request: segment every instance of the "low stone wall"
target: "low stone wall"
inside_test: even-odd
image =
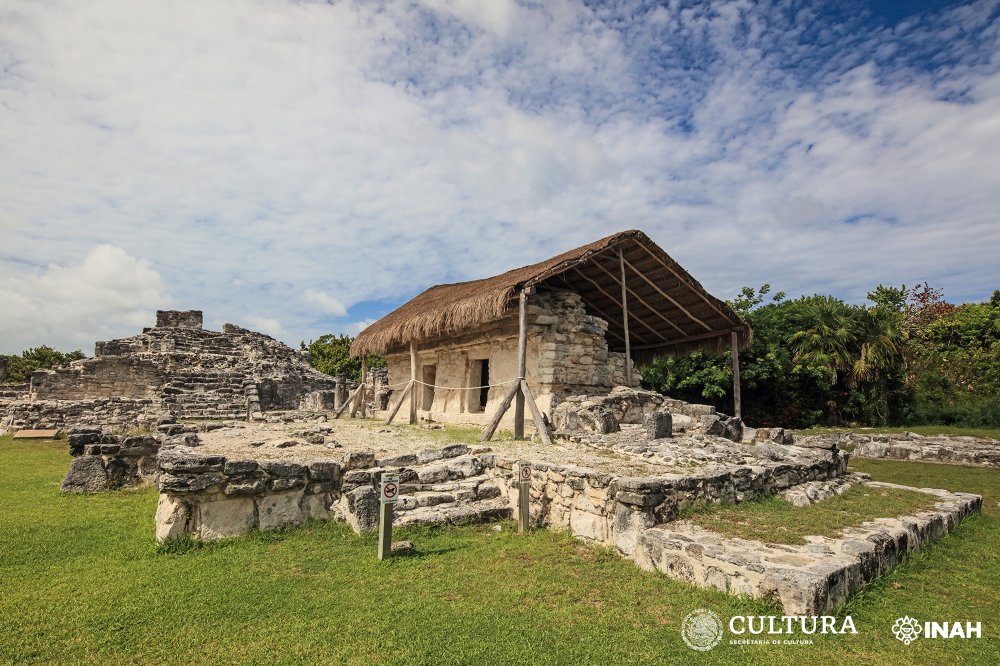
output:
[[[727,537],[685,521],[677,521],[646,530],[641,535],[634,553],[635,562],[644,570],[661,572],[689,583],[738,595],[777,599],[788,615],[818,615],[833,613],[869,581],[891,571],[910,553],[918,551],[951,531],[967,516],[981,509],[981,496],[871,482],[871,486],[917,490],[941,497],[933,509],[911,516],[873,520],[845,530],[838,538],[808,537],[806,545],[770,545],[759,541]]]
[[[149,429],[157,423],[162,411],[161,402],[155,399],[138,399],[107,398],[101,399],[74,401],[16,401],[8,404],[5,412],[0,419],[0,434],[23,429],[52,429],[69,430],[75,427],[95,426],[122,433],[140,429]]]
[[[341,465],[337,460],[317,461],[306,464],[284,461],[227,460],[224,456],[201,454],[184,446],[162,451],[158,459],[159,473],[157,484],[161,492],[156,514],[156,539],[161,542],[188,534],[207,540],[243,534],[253,529],[268,530],[299,524],[310,518],[328,519],[332,505],[340,498]]]
[[[729,504],[774,494],[804,483],[834,480],[845,474],[848,461],[846,454],[832,450],[830,457],[808,464],[787,464],[781,463],[746,466],[735,465],[724,471],[711,471],[640,478],[620,477],[579,467],[531,462],[530,516],[534,526],[566,528],[575,536],[585,540],[614,546],[625,555],[632,555],[642,533],[653,526],[672,521],[686,508],[701,504]],[[512,506],[516,506],[518,494],[514,471],[519,462],[496,456],[487,470],[487,475],[500,481],[499,485]]]
[[[61,486],[63,492],[98,492],[118,489],[152,481],[156,473],[156,457],[164,440],[163,436],[148,435],[120,437],[102,432],[100,428],[72,430],[67,437],[73,461]]]
[[[856,433],[828,436],[838,438],[838,446],[853,446],[856,458],[901,460],[947,464],[970,465],[1000,468],[1000,441],[989,439],[961,436],[925,436],[909,433],[865,435]]]
[[[466,445],[452,445],[439,449],[377,461],[371,452],[353,451],[341,458],[304,463],[276,460],[234,460],[218,455],[205,455],[187,447],[167,448],[160,453],[158,484],[161,493],[156,518],[157,539],[161,542],[187,535],[207,540],[240,535],[254,529],[268,530],[297,525],[309,519],[345,519],[357,533],[375,530],[378,518],[378,499],[376,490],[384,472],[400,476],[400,502],[396,505],[395,522],[401,525],[425,522],[467,523],[511,517],[511,510],[499,488],[490,483],[483,470],[492,463],[492,456],[472,452]]]

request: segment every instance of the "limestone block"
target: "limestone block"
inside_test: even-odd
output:
[[[670,437],[672,436],[672,418],[670,412],[654,411],[645,416],[643,423],[646,434],[652,440]]]
[[[340,510],[345,519],[356,533],[361,533],[373,530],[377,527],[379,506],[378,495],[372,486],[361,486],[343,495],[340,502]]]
[[[187,532],[190,513],[190,507],[181,499],[160,493],[155,518],[156,540],[160,543],[181,537]]]
[[[626,554],[632,554],[643,532],[655,524],[655,519],[652,510],[636,510],[624,504],[616,503],[613,514],[612,529],[613,541],[618,550]]]
[[[610,531],[609,518],[597,515],[588,511],[575,509],[570,512],[570,528],[573,535],[585,539],[601,543],[610,543]]]
[[[100,492],[109,489],[109,481],[103,460],[99,455],[88,455],[74,458],[65,478],[62,483],[61,488],[63,492]]]
[[[257,499],[257,510],[260,529],[265,530],[277,529],[302,523],[305,518],[301,504],[303,497],[302,493],[297,491],[290,491],[273,494]]]
[[[233,498],[200,503],[196,507],[195,511],[197,518],[198,532],[202,539],[208,540],[242,535],[253,529],[256,525],[256,518],[253,498]]]

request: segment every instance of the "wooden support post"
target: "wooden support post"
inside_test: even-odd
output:
[[[738,335],[737,331],[731,331],[731,338],[732,365],[733,371],[734,407],[734,416],[741,419],[741,387],[739,362]]]
[[[530,409],[536,429],[542,442],[547,445],[551,445],[552,443],[549,433],[543,418],[526,381],[521,379],[521,393],[526,400]]]
[[[417,357],[416,344],[415,340],[411,340],[410,345],[411,382],[412,387],[410,393],[410,413],[409,422],[411,425],[417,423]]]
[[[519,331],[518,354],[518,386],[524,381],[526,373],[527,320],[527,290],[523,289],[520,294],[519,305]],[[519,391],[515,396],[514,429],[514,436],[516,440],[524,439],[524,415],[525,397],[523,391]]]
[[[363,389],[359,397],[360,411],[360,418],[366,418],[366,399],[365,401],[367,390],[364,388]],[[361,377],[361,383],[363,387],[366,387],[367,379],[367,356],[362,356]]]
[[[399,398],[386,421],[386,425],[390,425],[401,407],[407,396],[414,386],[412,382],[408,382],[402,390]]]
[[[335,412],[334,417],[335,419],[339,419],[343,413],[349,407],[353,404],[357,397],[359,393],[363,388],[363,386],[359,386],[348,398],[340,408]]]
[[[351,411],[351,417],[354,418],[360,409],[360,417],[364,419],[366,410],[364,402],[365,394],[365,385],[367,373],[367,358],[362,355],[361,380],[361,388],[356,399],[353,404]]]
[[[390,556],[391,552],[392,536],[393,508],[394,504],[386,502],[380,502],[379,519],[378,559],[383,560]]]
[[[491,439],[497,428],[502,417],[509,407],[516,393],[520,392],[520,382],[515,382],[507,394],[485,430],[481,441],[485,442]]]
[[[625,264],[622,250],[619,246],[619,258],[621,277],[621,288],[623,312],[623,323],[625,342],[625,366],[626,384],[632,387],[632,378],[630,348],[630,340],[628,324],[628,315],[627,292],[625,277]]]

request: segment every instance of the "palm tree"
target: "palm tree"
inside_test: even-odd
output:
[[[841,372],[850,373],[853,368],[855,359],[852,349],[855,342],[855,329],[852,309],[840,300],[827,296],[816,296],[810,300],[804,309],[811,326],[792,335],[790,341],[798,357],[808,357],[829,369],[831,384],[836,384]]]

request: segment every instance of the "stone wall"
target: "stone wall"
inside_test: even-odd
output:
[[[570,292],[539,292],[528,301],[528,342],[526,358],[526,377],[540,410],[550,415],[557,404],[569,395],[606,393],[612,386],[625,384],[625,359],[622,353],[609,352],[605,335],[607,323],[598,317],[588,315],[579,296]],[[498,408],[517,373],[518,312],[511,312],[502,319],[450,337],[444,341],[422,343],[418,348],[418,380],[425,381],[433,375],[433,384],[444,387],[476,387],[481,385],[481,362],[487,359],[489,366],[489,384],[503,384],[490,388],[485,409],[480,408],[480,390],[418,387],[418,409],[422,415],[435,420],[476,424],[485,423]],[[388,382],[395,385],[395,392],[411,377],[409,351],[388,355]],[[514,415],[511,411],[505,417],[501,427],[511,427]],[[634,385],[638,386],[639,372],[633,372]]]
[[[730,504],[775,494],[803,483],[835,479],[846,473],[848,456],[832,450],[829,457],[809,464],[789,464],[733,465],[730,469],[689,474],[672,474],[640,478],[616,476],[584,468],[537,462],[531,463],[530,515],[534,526],[565,528],[578,538],[616,547],[622,554],[631,555],[642,532],[656,525],[672,521],[685,509],[699,505]],[[517,504],[517,491],[514,470],[520,462],[496,457],[487,474],[495,479],[512,506]]]
[[[69,433],[68,440],[73,461],[61,486],[63,492],[97,492],[118,489],[152,481],[156,473],[156,458],[162,443],[162,436],[147,435],[120,437],[105,433],[99,428],[79,428]]]
[[[201,329],[203,326],[203,312],[195,310],[190,310],[186,311],[156,311],[156,327],[171,328],[180,328]]]
[[[308,519],[329,519],[331,506],[340,498],[341,465],[337,460],[317,461],[306,464],[284,461],[229,460],[220,455],[202,455],[191,449],[177,447],[162,452],[158,458],[160,495],[156,515],[156,537],[160,542],[190,534],[206,540],[240,535],[254,529],[269,530],[300,524]]]
[[[391,472],[400,476],[401,494],[394,521],[401,525],[428,522],[477,522],[509,517],[511,512],[499,489],[484,474],[493,457],[473,454],[466,445],[453,445],[439,449],[377,461],[372,453],[353,451],[340,458],[303,463],[279,460],[234,460],[218,455],[205,455],[184,446],[167,449],[160,453],[158,484],[161,493],[156,518],[157,538],[160,542],[187,535],[206,540],[239,535],[254,529],[269,530],[296,525],[310,519],[334,519],[346,521],[359,533],[376,529],[378,517],[377,488],[383,473]]]
[[[1000,468],[1000,441],[989,439],[964,436],[950,436],[946,435],[924,436],[912,432],[902,433],[869,435],[856,433],[851,433],[840,436],[826,436],[836,438],[840,446],[852,448],[856,457],[860,458],[900,460],[946,464],[969,465]]]
[[[982,501],[980,496],[929,489],[919,489],[868,481],[872,487],[902,489],[927,493],[940,499],[933,508],[910,516],[878,519],[847,528],[837,538],[808,537],[805,545],[773,545],[754,540],[727,537],[685,521],[677,521],[642,532],[634,554],[635,561],[644,570],[657,571],[692,584],[736,595],[779,600],[786,614],[808,616],[834,613],[868,582],[891,571],[910,554],[919,551],[951,531],[967,516],[980,511]]]
[[[20,400],[9,403],[0,415],[0,434],[25,429],[49,429],[68,430],[77,426],[103,427],[108,430],[119,433],[126,433],[130,431],[148,429],[155,425],[162,413],[161,401],[154,399],[138,399],[107,398],[92,400],[64,401]]]

